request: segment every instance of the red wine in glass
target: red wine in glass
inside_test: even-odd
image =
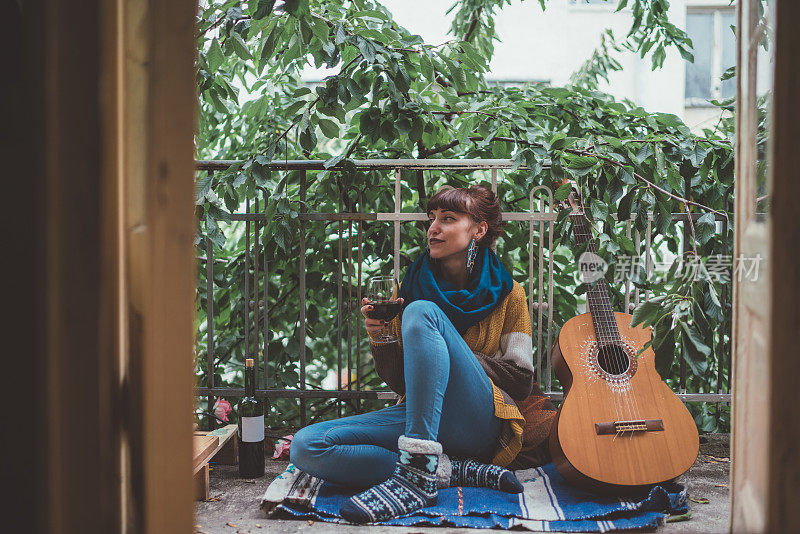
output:
[[[402,306],[401,301],[397,299],[398,287],[396,282],[393,276],[377,276],[369,279],[367,289],[366,296],[373,309],[366,312],[368,318],[386,321],[390,321],[400,313]],[[388,328],[384,328],[382,333],[374,340],[381,343],[388,343],[397,342],[397,337],[388,332]]]
[[[387,300],[377,301],[369,300],[367,304],[373,307],[373,309],[367,312],[367,316],[372,319],[375,319],[387,321],[391,321],[400,311],[402,307],[402,304],[400,300]]]

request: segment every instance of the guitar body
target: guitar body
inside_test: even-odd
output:
[[[564,389],[565,397],[550,434],[550,448],[555,466],[567,480],[588,490],[621,494],[637,492],[652,484],[668,482],[685,472],[696,460],[699,450],[699,435],[692,417],[681,401],[662,380],[655,368],[654,352],[649,348],[636,358],[636,353],[651,337],[650,329],[630,326],[631,315],[613,311],[621,342],[598,342],[591,313],[586,313],[572,318],[563,327],[553,348],[553,363],[556,374]]]

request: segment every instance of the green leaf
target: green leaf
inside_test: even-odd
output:
[[[303,149],[310,152],[314,150],[317,142],[316,135],[313,128],[309,128],[300,132],[298,141]]]
[[[622,198],[619,202],[617,212],[619,221],[628,221],[631,217],[631,213],[633,198],[634,200],[635,190],[631,190],[625,195]]]
[[[714,214],[709,212],[701,216],[695,223],[695,235],[700,245],[707,243],[716,232],[716,223]]]
[[[723,81],[734,78],[736,75],[736,68],[735,66],[731,66],[723,73],[720,79]]]
[[[653,343],[653,348],[655,356],[655,362],[656,368],[663,380],[671,375],[671,368],[675,358],[676,347],[675,336],[675,331],[665,326],[660,326],[655,330],[659,337],[654,336]],[[663,335],[660,335],[663,330]]]
[[[318,120],[318,125],[325,136],[330,139],[335,139],[339,137],[339,126],[334,122],[328,119],[322,119],[322,118]]]
[[[572,185],[569,183],[565,183],[560,186],[554,193],[554,199],[558,201],[564,201],[568,197],[572,190]]]
[[[209,175],[204,175],[197,179],[196,184],[196,203],[200,204],[205,197],[206,193],[210,190],[213,182],[214,174],[207,174]]]
[[[683,333],[682,338],[682,342],[684,358],[694,374],[701,377],[706,367],[706,359],[711,355],[711,349],[703,342],[702,337],[695,327],[681,321],[680,325]]]
[[[252,19],[259,20],[268,17],[272,12],[276,0],[258,0],[255,10],[252,13]]]
[[[281,33],[276,24],[272,29],[267,37],[264,41],[260,54],[260,64],[262,68],[266,65],[273,55],[279,34]]]
[[[308,12],[308,0],[285,0],[284,4],[284,8],[287,12],[295,17],[299,18],[305,16]]]
[[[689,159],[694,167],[699,169],[706,157],[709,152],[698,143],[695,143],[693,147],[689,153]]]
[[[246,44],[239,33],[233,31],[231,34],[232,41],[232,45],[235,53],[243,60],[249,60],[253,58],[249,51]]]
[[[224,54],[221,48],[217,39],[214,39],[206,55],[209,71],[213,73],[217,71],[222,64],[224,60]]]
[[[315,18],[311,27],[314,36],[321,41],[328,41],[330,33],[330,29],[327,23],[321,19]]]
[[[598,161],[597,158],[589,156],[578,156],[569,158],[568,167],[572,169],[585,169],[590,168],[597,164]]]
[[[661,309],[661,303],[653,300],[645,301],[633,310],[631,322],[631,326],[636,326],[640,324],[644,326],[651,326],[655,323]]]

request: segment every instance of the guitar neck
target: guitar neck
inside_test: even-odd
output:
[[[602,277],[595,282],[589,283],[584,282],[586,287],[587,304],[592,317],[598,343],[619,343],[621,338],[612,307],[606,280]],[[578,246],[586,251],[597,255],[597,251],[592,234],[587,224],[585,216],[582,212],[575,212],[570,216],[573,222],[573,229]]]

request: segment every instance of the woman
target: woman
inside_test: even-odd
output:
[[[526,398],[534,385],[530,322],[523,289],[502,266],[491,248],[502,229],[501,210],[495,193],[483,186],[467,188],[442,190],[428,201],[428,251],[409,267],[398,292],[404,306],[402,314],[389,323],[365,317],[370,308],[362,301],[366,327],[372,341],[386,326],[397,335],[400,341],[382,345],[370,341],[377,372],[394,391],[405,395],[405,402],[374,412],[311,425],[296,433],[291,448],[291,460],[299,469],[337,484],[370,488],[347,501],[340,510],[342,516],[352,522],[383,521],[437,503],[437,487],[460,486],[485,486],[513,493],[523,491],[514,474],[505,469],[521,449],[523,417],[513,401]]]

